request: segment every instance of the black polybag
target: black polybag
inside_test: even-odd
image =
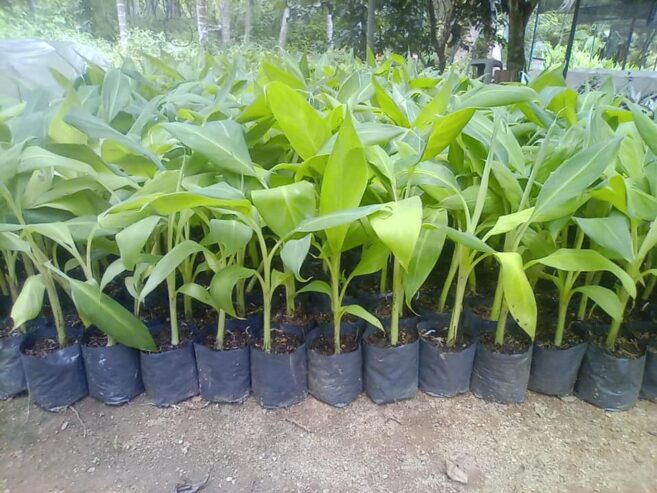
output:
[[[303,401],[307,395],[307,367],[305,338],[303,330],[298,326],[286,324],[278,324],[275,330],[281,330],[295,335],[304,341],[293,353],[277,354],[251,346],[251,377],[253,394],[260,405],[266,408],[284,408]],[[251,335],[253,339],[262,337],[262,328],[255,327]]]
[[[242,348],[226,350],[215,350],[204,345],[199,340],[194,343],[198,373],[200,394],[204,399],[214,402],[236,403],[244,401],[249,395],[251,387],[250,362],[250,353],[248,345]],[[255,316],[246,320],[226,319],[226,331],[234,333],[246,331],[249,326],[256,326],[261,323],[261,317]],[[212,327],[207,330],[215,331],[217,327]]]
[[[532,355],[532,349],[531,345],[524,353],[508,354],[490,350],[479,341],[476,351],[471,381],[471,390],[474,395],[483,399],[503,403],[519,403],[523,401],[526,393],[529,379]]]
[[[79,342],[75,342],[66,347],[50,353],[44,358],[26,355],[25,350],[32,347],[41,338],[57,338],[57,333],[54,326],[41,326],[27,334],[20,347],[21,353],[21,359],[25,373],[28,390],[33,401],[45,410],[54,411],[72,404],[88,395],[88,388],[81,350]],[[67,328],[67,336],[73,340],[78,340],[82,332],[82,328]]]
[[[469,391],[471,375],[476,348],[476,344],[471,342],[467,347],[457,351],[448,351],[433,344],[426,336],[430,334],[443,333],[446,338],[451,316],[450,314],[432,314],[429,320],[421,321],[417,326],[420,339],[419,388],[431,396],[450,397]]]
[[[140,356],[143,383],[147,394],[153,403],[159,407],[167,407],[199,394],[198,377],[194,349],[192,342],[188,342],[172,350],[153,353],[141,351]],[[164,324],[150,324],[149,328],[154,334],[159,330],[169,330]]]
[[[368,325],[364,334],[363,354],[364,368],[363,375],[364,389],[372,401],[378,404],[383,404],[413,398],[417,392],[418,386],[419,360],[419,339],[409,344],[400,345],[393,347],[378,347],[368,344],[367,339],[369,335],[381,329]],[[410,327],[414,329],[417,322],[416,318],[400,319],[400,327]]]
[[[82,351],[90,396],[109,405],[122,405],[144,392],[144,386],[142,381],[139,351],[120,344],[115,344],[111,346],[95,347],[85,345],[91,336],[99,332],[96,328],[87,329],[82,339]]]
[[[611,411],[622,411],[630,409],[638,399],[642,384],[646,358],[645,354],[637,358],[620,358],[608,353],[596,343],[590,342],[582,363],[576,386],[576,396],[600,408]]]
[[[20,354],[20,347],[27,335],[23,333],[17,333],[1,339],[0,340],[0,400],[4,400],[21,393],[27,389],[25,376]]]
[[[354,323],[342,322],[341,327],[341,335],[354,335],[358,341],[358,347],[353,351],[336,354],[326,355],[312,349],[312,342],[321,336],[328,336],[333,338],[333,324],[327,324],[317,327],[309,334],[307,342],[308,350],[308,384],[309,392],[316,398],[335,407],[343,407],[354,401],[363,392],[363,366],[362,349],[360,340],[363,323],[359,321]]]
[[[572,394],[583,358],[588,346],[588,342],[584,342],[569,348],[546,348],[539,345],[534,345],[528,388],[533,391],[549,395],[563,396]]]
[[[657,348],[650,346],[646,348],[646,359],[643,379],[640,394],[640,398],[654,401],[657,400]]]
[[[639,398],[648,400],[657,400],[657,347],[651,345],[652,337],[646,345],[646,360],[642,385]],[[626,323],[626,326],[633,335],[639,336],[639,340],[643,340],[642,336],[647,334],[654,335],[657,331],[657,323],[650,321],[634,321]],[[646,311],[652,308],[654,310],[654,304],[648,304],[643,308]]]

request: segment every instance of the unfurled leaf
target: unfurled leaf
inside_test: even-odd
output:
[[[308,254],[310,248],[312,235],[307,235],[299,240],[290,240],[286,241],[282,248],[280,253],[281,259],[286,268],[292,272],[298,280],[303,281],[300,277],[300,270],[304,261]]]

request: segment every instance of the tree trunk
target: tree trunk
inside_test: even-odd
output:
[[[374,41],[375,23],[376,19],[375,18],[376,0],[368,0],[367,14],[366,41],[366,47],[368,51],[374,52]]]
[[[230,0],[221,0],[220,5],[220,12],[222,27],[221,31],[222,35],[222,40],[224,44],[229,44],[231,40],[231,5]]]
[[[509,18],[509,40],[507,48],[507,70],[514,72],[517,76],[526,68],[525,46],[525,31],[530,17],[539,0],[508,0]]]
[[[245,11],[244,37],[244,43],[248,43],[250,42],[252,27],[253,0],[246,0]]]
[[[445,67],[444,46],[442,50],[437,38],[437,23],[436,14],[434,6],[433,0],[426,0],[426,6],[429,17],[430,25],[430,37],[433,48],[439,64],[439,69],[442,73]],[[442,64],[442,68],[440,68],[441,62]]]
[[[37,7],[36,4],[36,0],[29,0],[29,7],[31,12],[33,13],[35,12]]]
[[[327,45],[329,49],[334,49],[334,40],[333,42],[334,30],[333,17],[332,13],[333,9],[332,5],[330,3],[326,3],[326,7],[327,11],[326,16],[326,27]]]
[[[125,47],[127,45],[128,37],[127,11],[126,4],[126,0],[116,0],[117,17],[118,21],[119,35],[121,45]]]
[[[204,44],[207,40],[207,35],[208,31],[206,13],[207,15],[207,9],[206,0],[196,0],[197,31],[198,35],[199,43]]]
[[[131,9],[133,18],[134,17],[138,17],[141,13],[140,3],[139,0],[132,0],[132,5]]]
[[[282,17],[278,44],[280,48],[284,49],[286,44],[287,39],[288,27],[288,21],[290,13],[289,7],[286,2],[284,9]]]

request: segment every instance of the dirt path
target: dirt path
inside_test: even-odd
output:
[[[239,406],[209,404],[197,398],[176,408],[160,409],[150,406],[143,396],[127,406],[112,409],[88,398],[75,406],[80,418],[71,410],[56,414],[44,412],[28,404],[26,397],[0,403],[0,492],[105,492],[172,492],[177,482],[201,482],[209,473],[210,479],[203,492],[226,491],[328,491],[554,492],[657,492],[657,404],[641,402],[628,413],[607,413],[577,400],[571,402],[530,393],[527,402],[516,407],[486,403],[469,395],[447,400],[435,399],[420,393],[414,400],[378,407],[363,397],[345,410],[336,410],[311,398],[287,410],[264,411],[251,399]],[[453,460],[467,475],[467,485],[452,481],[446,474],[447,460]]]

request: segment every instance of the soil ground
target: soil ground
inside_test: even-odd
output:
[[[263,411],[252,398],[241,405],[215,405],[196,398],[174,408],[162,409],[151,406],[143,395],[125,407],[111,408],[89,398],[58,414],[41,411],[23,397],[0,403],[0,492],[58,493],[83,492],[175,492],[177,484],[208,481],[202,492],[297,492],[428,492],[657,492],[657,404],[642,402],[626,413],[608,413],[575,399],[562,400],[529,393],[525,404],[508,406],[488,403],[467,395],[451,399],[436,399],[420,393],[415,399],[379,407],[363,396],[345,410],[334,409],[310,397],[301,404],[285,410]],[[467,485],[454,481],[445,473],[451,460],[461,472],[467,474]]]

